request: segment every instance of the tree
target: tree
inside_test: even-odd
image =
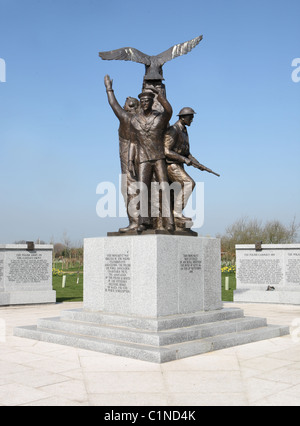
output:
[[[217,235],[217,237],[221,239],[221,243],[224,260],[231,260],[235,259],[235,244],[254,244],[259,241],[261,241],[265,244],[283,244],[294,243],[297,239],[297,234],[300,224],[297,224],[295,218],[288,227],[277,220],[269,221],[264,224],[256,219],[250,219],[245,216],[226,228],[226,233],[223,235]]]
[[[267,222],[263,230],[262,241],[266,244],[287,244],[296,242],[298,229],[299,229],[299,224],[297,225],[294,218],[289,227],[285,226],[277,220]]]
[[[63,251],[65,250],[65,245],[64,245],[61,243],[55,243],[54,246],[54,253],[56,258],[57,258],[63,255]]]
[[[71,241],[66,231],[63,234],[62,240],[65,247],[65,248],[62,255],[67,258],[67,257],[71,258]]]

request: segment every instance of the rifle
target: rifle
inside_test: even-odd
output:
[[[192,162],[192,164],[191,165],[196,168],[202,171],[207,171],[205,172],[211,173],[219,177],[220,177],[220,175],[208,168],[201,164],[194,158],[190,158],[190,159]]]

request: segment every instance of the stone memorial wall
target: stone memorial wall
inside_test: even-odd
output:
[[[27,245],[0,245],[0,305],[24,304],[39,303],[52,303],[56,302],[56,294],[52,287],[52,253],[53,247],[46,245],[37,245],[34,249],[29,251]]]
[[[254,245],[236,245],[237,286],[234,301],[244,301],[300,304],[300,244],[287,244],[285,245],[262,245],[262,250],[256,250]]]

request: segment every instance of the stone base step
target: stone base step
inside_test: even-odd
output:
[[[150,325],[148,321],[157,321],[157,320],[141,318],[126,318],[130,323],[130,328],[125,324],[119,325],[120,316],[80,311],[64,311],[61,317],[44,319],[40,319],[37,326],[18,327],[14,331],[15,336],[21,337],[85,349],[157,363],[162,363],[217,350],[285,335],[289,333],[289,328],[280,326],[268,326],[265,319],[248,317],[244,317],[241,309],[229,309],[210,313],[201,313],[185,316],[181,316],[181,320],[194,324],[178,327],[179,316],[160,319],[165,328],[167,323],[173,325],[177,324],[176,328],[165,329],[158,331],[133,327],[133,323],[141,326],[142,323]],[[216,319],[221,314],[229,319]],[[114,317],[115,322],[106,323]],[[106,324],[101,323],[105,318]],[[237,318],[230,318],[236,314]],[[196,319],[199,323],[193,323]],[[96,317],[100,323],[95,321]]]
[[[238,308],[226,308],[218,310],[206,312],[197,312],[190,314],[184,314],[160,317],[156,318],[120,315],[101,312],[92,312],[81,309],[67,310],[61,312],[61,319],[69,321],[76,321],[97,324],[105,326],[106,325],[120,327],[126,327],[130,329],[137,329],[153,331],[160,331],[192,326],[234,319],[244,318],[244,313],[242,309]]]
[[[59,317],[56,318],[40,319],[37,324],[38,330],[43,331],[58,331],[76,335],[82,335],[88,337],[93,337],[101,339],[107,339],[127,343],[141,344],[159,347],[196,340],[203,339],[210,337],[265,327],[267,324],[265,319],[250,317],[239,319],[221,321],[217,323],[209,323],[202,325],[193,326],[157,332],[129,329],[125,327],[106,326],[76,321],[77,322],[63,320]]]
[[[70,334],[59,331],[54,331],[38,330],[36,326],[28,326],[15,328],[15,336],[38,340],[40,341],[65,345],[99,352],[157,363],[164,363],[221,349],[245,344],[267,339],[278,337],[288,334],[288,327],[274,326],[268,326],[255,330],[250,330],[218,336],[162,347],[155,347],[147,345],[132,344],[105,339],[101,339],[79,335]]]

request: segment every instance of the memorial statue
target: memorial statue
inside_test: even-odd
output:
[[[198,162],[190,153],[189,139],[186,127],[191,125],[195,114],[194,110],[190,108],[183,108],[179,114],[179,119],[171,128],[169,122],[173,113],[172,108],[167,99],[165,86],[163,82],[163,65],[168,61],[188,53],[199,44],[204,36],[200,36],[188,41],[174,46],[159,55],[153,56],[147,55],[137,49],[129,47],[105,52],[99,52],[99,56],[104,60],[117,60],[132,61],[144,64],[146,69],[142,86],[142,92],[139,96],[140,102],[134,98],[127,98],[123,108],[119,105],[112,88],[112,81],[109,76],[105,76],[105,84],[109,103],[120,122],[119,133],[121,166],[123,179],[122,184],[122,192],[126,203],[129,220],[129,227],[119,229],[119,233],[142,233],[151,229],[156,231],[161,230],[168,233],[191,231],[192,219],[185,217],[182,213],[195,186],[195,181],[184,171],[184,164],[219,175]],[[176,184],[181,189],[173,194],[170,190],[170,184]],[[153,206],[160,211],[158,216],[153,215]],[[152,188],[157,188],[155,193]]]
[[[128,191],[129,186],[136,180],[128,170],[128,159],[130,142],[131,120],[133,116],[137,111],[139,107],[139,100],[131,97],[126,98],[124,107],[122,109],[115,96],[112,87],[112,81],[108,75],[106,75],[104,81],[107,93],[109,104],[120,122],[119,131],[119,148],[121,167],[122,175],[121,190],[125,203],[129,220],[129,226],[126,228],[121,228],[119,232],[126,232],[137,228],[138,224],[138,217],[137,212],[132,211],[132,215],[128,210],[128,206],[133,196]]]
[[[152,227],[153,225],[151,213],[151,202],[149,202],[151,193],[151,184],[154,175],[159,184],[163,194],[162,199],[163,204],[161,208],[163,215],[164,229],[170,232],[174,231],[174,219],[168,195],[169,190],[167,170],[164,148],[164,137],[169,121],[172,116],[172,107],[164,96],[153,87],[151,91],[142,92],[139,96],[141,113],[134,115],[131,121],[131,139],[128,168],[133,177],[136,177],[136,168],[138,181],[141,183],[141,198],[144,202],[148,201],[147,215],[140,215],[139,225],[136,231],[141,232]],[[152,110],[155,94],[162,107],[163,112]]]

